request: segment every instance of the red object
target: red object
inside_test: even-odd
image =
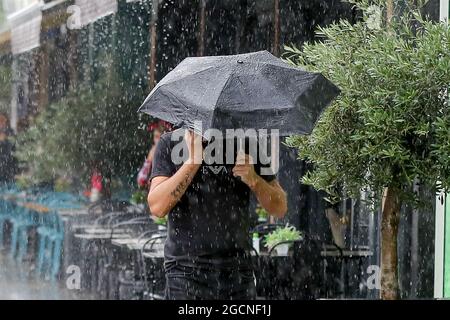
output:
[[[146,159],[143,166],[139,172],[138,175],[138,185],[142,187],[144,187],[146,186],[148,182],[148,178],[151,171],[151,161],[150,161]]]
[[[170,131],[172,128],[172,124],[169,123],[163,120],[158,120],[149,124],[146,130],[150,132],[156,129],[158,129],[162,131]]]
[[[103,187],[102,182],[102,177],[100,173],[96,171],[95,171],[92,176],[91,179],[91,188],[96,189],[100,191],[102,191]]]

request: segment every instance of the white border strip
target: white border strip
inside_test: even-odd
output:
[[[444,251],[445,229],[445,195],[442,191],[436,198],[436,205],[435,228],[435,255],[434,290],[434,298],[443,298],[444,286]]]
[[[448,22],[449,16],[449,4],[450,0],[440,0],[440,21],[447,22]]]
[[[444,249],[445,237],[445,193],[440,193],[436,198],[435,232],[435,263],[434,286],[434,298],[443,298],[444,294],[444,258],[445,253]],[[449,4],[450,0],[440,0],[440,21],[448,23],[449,17]]]

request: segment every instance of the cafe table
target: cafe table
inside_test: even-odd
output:
[[[340,274],[338,280],[340,298],[363,298],[361,288],[365,287],[364,282],[367,277],[364,267],[366,266],[368,261],[373,255],[373,251],[366,246],[361,246],[351,249],[342,249],[335,246],[324,246],[321,254],[323,261],[323,276],[324,278],[325,292],[327,292],[328,278],[329,274],[328,269],[329,263],[336,262],[340,265],[339,270]],[[356,263],[356,272],[350,272]],[[354,277],[349,277],[351,273]],[[335,279],[332,275],[332,280]]]
[[[128,238],[126,239],[113,239],[111,242],[112,244],[121,248],[125,248],[132,251],[137,250],[141,250],[144,244],[152,238]]]

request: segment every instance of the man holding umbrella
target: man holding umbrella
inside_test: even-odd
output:
[[[182,165],[175,165],[171,158],[174,142],[171,138],[172,133],[165,134],[161,137],[154,156],[150,190],[148,200],[151,213],[159,217],[169,214],[169,232],[165,248],[165,263],[167,280],[166,293],[168,299],[254,299],[256,293],[253,272],[250,258],[249,235],[250,219],[248,209],[251,191],[255,194],[260,204],[271,214],[280,218],[284,216],[287,210],[286,195],[273,175],[259,176],[260,165],[253,165],[249,155],[239,153],[235,163],[243,163],[231,166],[226,165],[223,170],[215,173],[211,170],[201,170],[209,166],[202,163],[202,137],[186,129],[184,138],[188,151],[188,157]]]
[[[203,142],[216,141],[207,135],[210,129],[224,132],[230,129],[278,130],[281,136],[310,133],[323,110],[340,91],[321,74],[307,72],[288,65],[266,51],[234,56],[187,58],[158,83],[141,107],[141,111],[184,128],[162,135],[154,155],[148,201],[151,213],[160,217],[168,215],[168,234],[165,246],[166,292],[167,299],[255,299],[255,282],[250,260],[250,225],[248,205],[251,193],[255,195],[259,203],[273,216],[282,218],[287,210],[287,202],[285,193],[273,175],[268,175],[259,158],[255,159],[241,149],[235,150],[234,161],[223,166],[211,166],[203,161]],[[173,151],[179,146],[174,134],[182,138],[187,150],[183,163],[174,162]]]

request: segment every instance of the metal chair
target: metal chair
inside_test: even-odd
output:
[[[117,298],[121,300],[124,299],[142,300],[146,291],[146,286],[144,270],[141,253],[141,249],[149,237],[160,234],[162,234],[157,225],[151,223],[145,226],[145,231],[139,234],[136,239],[138,244],[142,247],[138,250],[137,249],[129,250],[121,250],[122,255],[118,255],[115,259],[119,260],[128,259],[127,263],[122,263],[122,269],[118,274],[116,288]]]
[[[267,299],[282,299],[305,300],[316,299],[321,295],[322,283],[322,275],[320,271],[321,259],[320,255],[321,249],[321,243],[306,236],[302,240],[290,241],[281,242],[269,250],[269,269],[267,272],[271,275],[268,279],[268,286],[270,289],[267,293]],[[275,257],[276,247],[284,244],[291,244],[288,256],[282,257]]]
[[[126,208],[132,206],[131,202],[126,201],[109,199],[103,199],[105,200],[100,200],[92,204],[88,209],[89,215],[99,215],[115,211],[125,211]]]
[[[144,299],[157,300],[162,300],[164,296],[162,290],[156,294],[158,283],[162,289],[165,285],[165,273],[164,268],[163,259],[158,259],[158,261],[152,259],[151,265],[148,265],[146,261],[148,259],[145,255],[145,253],[154,252],[154,246],[163,239],[166,239],[167,235],[166,233],[155,236],[145,242],[141,250],[142,271],[145,288],[145,291],[143,295]]]
[[[141,217],[124,220],[124,216],[119,216],[109,221],[109,228],[111,228],[110,236],[108,240],[104,240],[99,248],[98,263],[99,261],[98,269],[99,267],[98,274],[97,291],[101,293],[106,293],[105,298],[112,299],[116,299],[119,294],[119,290],[118,279],[121,273],[125,271],[127,267],[127,263],[121,263],[117,248],[112,247],[111,241],[117,233],[117,230],[125,231],[131,235],[137,232],[136,230],[146,229],[152,223],[149,217]],[[134,259],[131,255],[128,259]]]
[[[284,227],[286,225],[279,223],[262,223],[264,224],[259,224],[257,225],[252,229],[250,234],[257,233],[262,237],[263,236],[270,233],[280,227]]]

